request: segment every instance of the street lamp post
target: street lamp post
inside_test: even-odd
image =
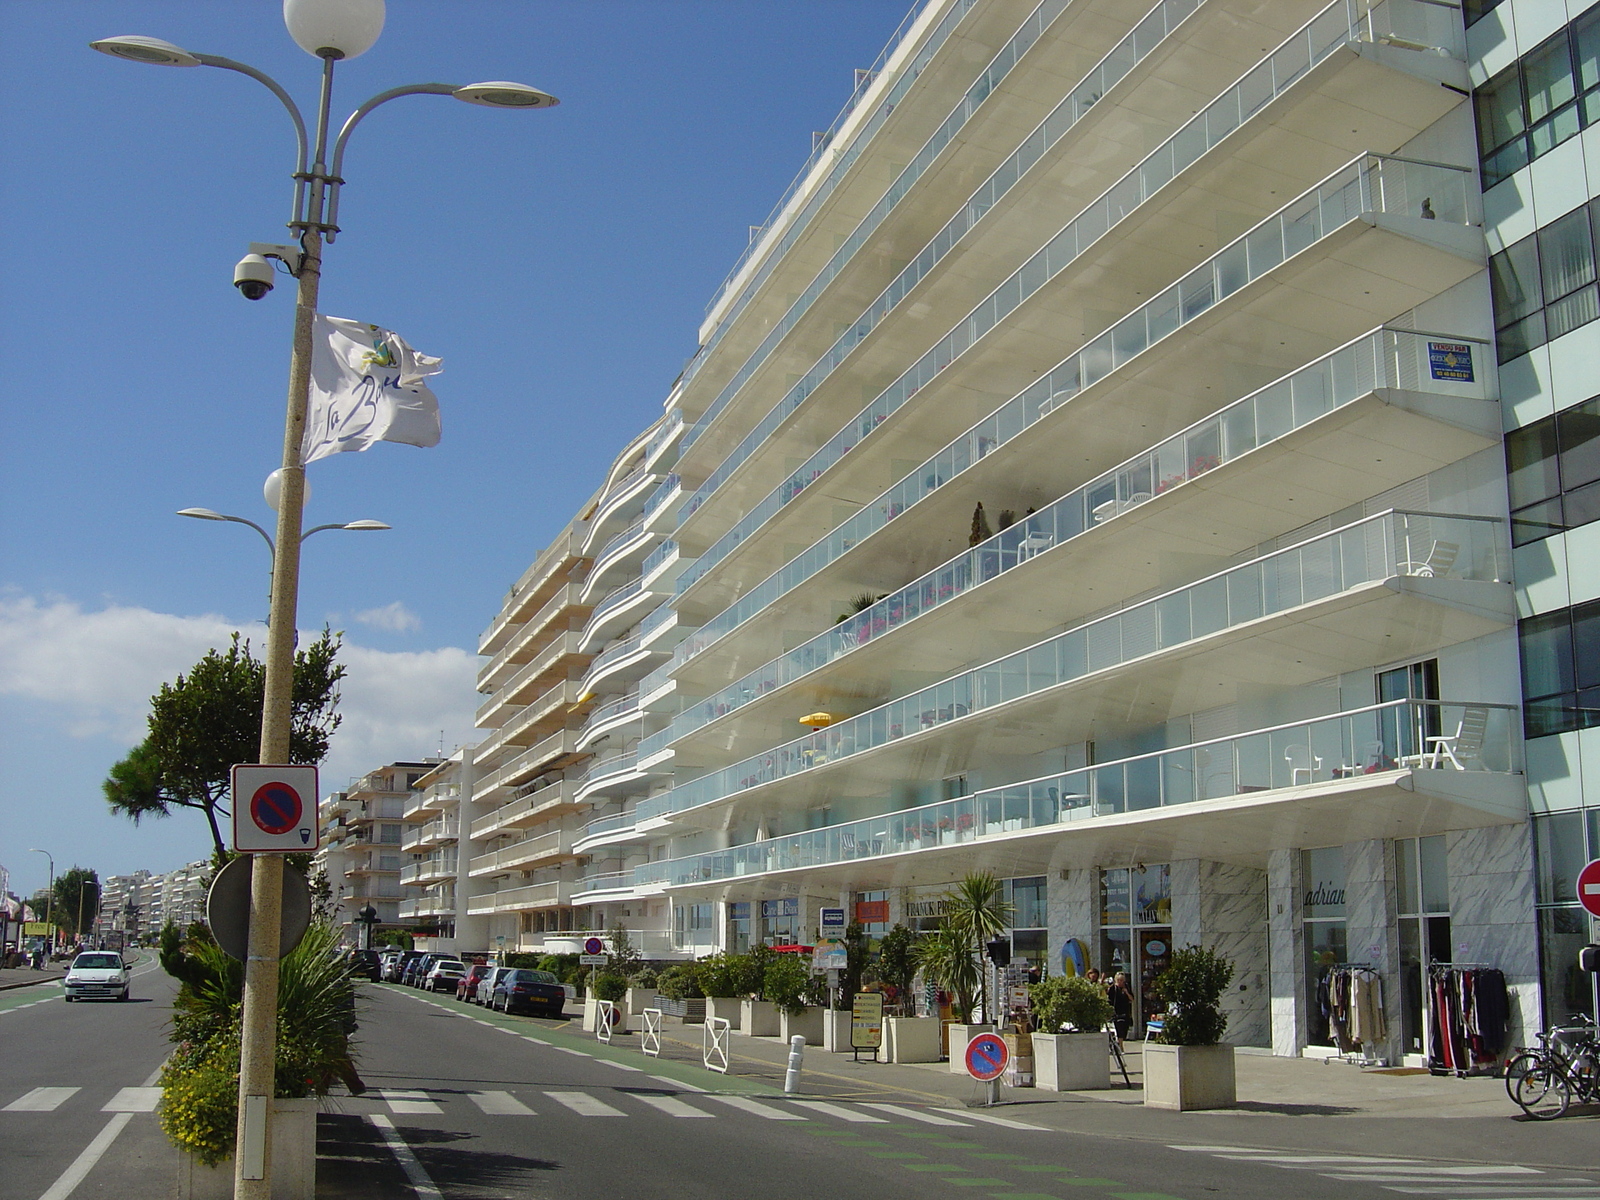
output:
[[[41,853],[47,856],[49,876],[47,895],[47,908],[46,921],[50,946],[54,949],[55,941],[53,919],[54,874],[53,857],[49,852],[41,849],[30,848],[29,852]]]
[[[298,237],[298,246],[251,245],[251,254],[236,267],[235,282],[248,299],[260,299],[271,287],[270,257],[279,260],[298,281],[277,516],[259,762],[276,765],[288,762],[304,482],[301,452],[308,403],[312,353],[312,325],[317,306],[324,240],[334,242],[343,155],[351,132],[370,111],[392,99],[411,94],[449,95],[468,103],[503,108],[547,108],[559,103],[553,96],[523,84],[496,81],[460,86],[429,82],[392,88],[367,100],[349,115],[332,146],[333,171],[329,171],[329,121],[335,63],[365,53],[382,33],[385,0],[285,0],[284,19],[295,42],[322,62],[320,94],[309,161],[307,127],[298,107],[282,86],[259,70],[230,59],[193,52],[153,37],[122,36],[89,43],[97,51],[136,62],[177,67],[210,66],[242,73],[265,85],[282,102],[294,125],[298,146],[291,220],[286,224]],[[270,1125],[268,1114],[273,1090],[282,878],[281,855],[252,854],[251,902],[242,1027],[235,1186],[235,1200],[270,1200]]]

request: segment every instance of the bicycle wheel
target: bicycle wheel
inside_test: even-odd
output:
[[[1570,1087],[1560,1068],[1548,1059],[1529,1055],[1520,1057],[1507,1069],[1508,1085],[1512,1098],[1530,1117],[1543,1120],[1554,1119],[1564,1114],[1570,1102]],[[1518,1068],[1517,1073],[1512,1075],[1512,1066]],[[1525,1059],[1528,1065],[1517,1067]]]
[[[1539,1056],[1535,1052],[1524,1050],[1509,1058],[1503,1069],[1506,1089],[1509,1098],[1515,1103],[1517,1098],[1517,1083],[1539,1064]]]

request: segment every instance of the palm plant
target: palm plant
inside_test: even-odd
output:
[[[986,942],[1003,934],[1011,926],[1015,907],[1004,899],[1000,882],[990,872],[968,874],[955,888],[944,896],[944,911],[942,923],[962,945],[973,962],[978,1003],[987,1015],[987,972],[980,968]]]
[[[955,1000],[955,1009],[964,1022],[975,1005],[975,996],[981,983],[978,965],[965,938],[945,923],[935,932],[922,936],[915,944],[913,953],[915,965],[938,987],[951,993]]]

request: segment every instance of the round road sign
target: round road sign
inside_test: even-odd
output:
[[[965,1054],[965,1064],[969,1075],[978,1080],[987,1082],[996,1079],[1005,1071],[1009,1058],[1009,1051],[1003,1039],[994,1033],[981,1033],[968,1042]]]
[[[595,937],[588,937],[584,944],[584,954],[595,955],[604,953],[604,945],[602,939]]]
[[[260,786],[251,797],[249,809],[252,820],[263,832],[273,835],[286,834],[300,823],[304,808],[301,798],[294,788],[280,781],[273,781]]]
[[[1579,902],[1591,915],[1600,917],[1600,858],[1588,863],[1578,875],[1576,889]]]

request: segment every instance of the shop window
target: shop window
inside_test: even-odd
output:
[[[1350,962],[1345,914],[1346,873],[1342,846],[1302,850],[1302,915],[1304,928],[1306,1001],[1308,1020],[1308,1040],[1311,1044],[1332,1045],[1328,1018],[1323,1008],[1323,992],[1326,980],[1336,965]]]
[[[1139,1026],[1161,1008],[1151,983],[1171,961],[1171,883],[1168,863],[1106,869],[1101,872],[1101,936],[1097,966],[1105,975],[1127,972],[1136,997],[1135,1026]]]
[[[691,945],[704,944],[711,940],[711,934],[714,929],[713,904],[702,904],[674,906],[674,929],[675,941],[680,945]]]
[[[1576,902],[1576,876],[1587,862],[1600,855],[1600,808],[1534,815],[1533,821],[1536,893],[1544,1018],[1546,1025],[1563,1024],[1573,1013],[1596,1014],[1595,977],[1576,969],[1577,950],[1590,941],[1590,917]]]
[[[1428,964],[1451,961],[1448,880],[1445,837],[1439,836],[1396,840],[1397,905],[1399,941],[1402,1040],[1406,1053],[1425,1054],[1430,1050],[1427,1044],[1425,992]]]
[[[727,905],[727,928],[726,949],[731,953],[746,953],[751,943],[752,925],[751,902],[732,902]]]
[[[1003,901],[1012,904],[1011,935],[1013,962],[1025,961],[1037,967],[1045,966],[1048,953],[1047,922],[1047,881],[1044,876],[1006,879],[1001,881]]]
[[[801,938],[799,901],[796,897],[761,901],[761,938],[769,944],[778,945],[800,944]]]

